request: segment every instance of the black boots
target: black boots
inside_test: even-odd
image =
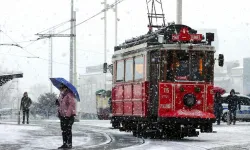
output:
[[[58,149],[71,149],[72,147],[72,145],[63,144],[62,146],[58,147]]]
[[[58,149],[62,149],[67,148],[67,145],[63,145],[59,147],[58,148]]]

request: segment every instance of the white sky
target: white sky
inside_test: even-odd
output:
[[[247,0],[236,1],[234,0],[222,0],[218,1],[214,0],[183,0],[183,23],[195,29],[217,29],[219,40],[219,52],[224,53],[226,60],[242,59],[244,57],[250,57],[250,44],[249,40],[250,30],[249,26],[250,22],[249,18],[250,10],[248,9],[249,3]],[[43,30],[70,19],[70,0],[0,0],[0,29],[2,30],[16,42],[31,40],[38,38],[35,34]],[[24,78],[20,80],[20,87],[24,90],[29,91],[31,86],[35,84],[40,84],[49,85],[48,74],[48,61],[37,59],[28,59],[24,57],[14,56],[12,55],[33,56],[22,49],[15,47],[0,46],[0,59],[1,67],[10,71],[22,71],[24,74]],[[101,15],[77,27],[77,54],[78,74],[83,74],[86,66],[93,65],[97,65],[103,62],[103,48],[104,42],[103,37],[104,29],[102,15]],[[148,21],[146,16],[147,12],[145,0],[126,0],[118,6],[120,20],[118,30],[118,43],[122,43],[126,39],[146,33]],[[77,12],[77,24],[103,9],[102,0],[75,0],[75,8]],[[53,38],[54,56],[54,61],[69,64],[69,38]],[[26,50],[37,56],[48,59],[49,45],[49,40],[40,40],[28,46]],[[108,48],[109,52],[108,59],[110,61],[113,50],[114,40],[114,12],[111,10],[107,13],[108,17]],[[164,10],[167,22],[175,21],[176,16],[176,0],[164,0]],[[54,77],[64,77],[68,80],[69,74],[69,66],[54,63]],[[13,43],[10,39],[2,33],[0,33],[0,43]],[[68,24],[60,30],[66,29],[70,25]],[[24,47],[30,43],[20,43]],[[111,4],[115,0],[106,0]]]

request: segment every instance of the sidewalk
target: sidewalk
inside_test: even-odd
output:
[[[59,123],[50,123],[46,124],[45,122],[40,124],[35,123],[31,120],[31,124],[22,124],[18,125],[17,122],[5,121],[6,122],[0,121],[0,150],[37,150],[58,149],[56,148],[62,145],[62,140],[60,127]],[[73,141],[73,145],[75,146],[79,146],[85,144],[89,140],[87,136],[86,136],[82,133],[75,131],[72,132],[75,133],[79,134],[79,136],[75,136]]]
[[[250,150],[250,144],[245,144],[243,145],[228,146],[215,148],[209,149],[212,150]]]

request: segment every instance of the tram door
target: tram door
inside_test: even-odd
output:
[[[150,93],[149,109],[149,113],[151,116],[152,117],[157,117],[158,111],[158,84],[160,77],[160,61],[161,63],[160,56],[160,51],[158,50],[159,51],[155,50],[157,51],[151,51],[150,55],[149,68],[150,89],[149,93]]]

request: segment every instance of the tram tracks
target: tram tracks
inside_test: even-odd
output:
[[[97,132],[102,134],[109,139],[107,142],[102,144],[89,146],[88,147],[84,146],[85,147],[81,149],[83,150],[87,149],[94,150],[98,150],[102,149],[106,150],[115,149],[122,149],[132,147],[136,147],[145,144],[145,140],[141,138],[137,138],[128,133],[129,134],[123,133],[117,133],[116,131],[102,127],[95,127],[87,125],[84,125],[84,128],[88,130],[88,131]]]
[[[137,138],[128,133],[121,133],[115,130],[109,129],[104,127],[100,127],[77,124],[77,122],[73,127],[73,150],[103,150],[120,149],[137,146],[141,145],[145,143],[144,139]],[[26,133],[28,133],[25,141],[20,143],[16,146],[24,147],[27,145],[29,145],[31,149],[47,150],[50,146],[44,146],[34,145],[34,141],[39,140],[43,140],[46,144],[46,141],[51,141],[51,139],[61,139],[61,135],[59,123],[55,122],[44,122],[42,123],[36,124],[32,124],[32,126],[38,126],[44,128],[41,130],[36,130],[26,131]],[[82,142],[82,144],[76,143],[74,145],[74,139],[75,137],[75,141]],[[85,142],[81,141],[79,141],[80,139],[85,140]],[[15,149],[14,147],[13,150]]]

